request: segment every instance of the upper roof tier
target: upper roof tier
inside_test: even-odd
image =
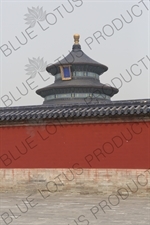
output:
[[[99,63],[88,56],[82,51],[79,42],[80,35],[76,34],[74,36],[74,44],[70,53],[60,61],[57,62],[57,63],[50,65],[47,66],[46,70],[53,75],[60,73],[60,66],[63,65],[71,65],[72,69],[72,71],[75,71],[75,69],[77,66],[79,70],[82,71],[87,71],[95,73],[99,75],[100,75],[109,69],[108,68],[108,67],[104,65]]]

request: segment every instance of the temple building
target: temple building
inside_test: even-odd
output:
[[[44,104],[73,104],[78,103],[76,104],[82,103],[84,106],[86,103],[85,99],[97,98],[100,103],[109,102],[111,97],[119,91],[116,88],[107,86],[99,82],[99,76],[108,70],[106,66],[99,63],[88,57],[81,49],[79,42],[79,35],[74,35],[74,44],[70,53],[63,59],[57,63],[53,65],[48,66],[46,70],[55,77],[55,83],[47,87],[37,90],[37,94],[38,94],[44,98]]]
[[[98,192],[104,190],[106,185],[110,192],[114,190],[114,184],[118,185],[122,185],[127,182],[128,178],[133,178],[150,167],[150,99],[118,101],[112,101],[111,97],[118,93],[118,89],[101,83],[100,78],[108,69],[108,67],[97,62],[86,55],[82,50],[79,41],[79,35],[75,33],[72,51],[65,58],[55,64],[47,66],[46,70],[55,77],[55,82],[48,86],[40,89],[35,92],[43,99],[43,104],[34,106],[25,106],[0,108],[0,179],[3,179],[0,189],[27,189],[29,188],[35,190],[37,186],[54,179],[61,173],[61,181],[57,179],[58,189],[63,190],[77,190],[82,193],[85,190]]]

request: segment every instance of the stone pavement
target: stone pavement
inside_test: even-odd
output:
[[[150,196],[145,197],[133,195],[129,196],[126,200],[112,196],[109,199],[110,202],[108,202],[108,197],[107,195],[91,194],[82,194],[69,193],[65,192],[63,193],[54,193],[49,196],[48,197],[48,193],[37,194],[29,197],[30,194],[24,194],[16,193],[12,194],[8,193],[0,193],[0,215],[4,218],[5,223],[0,216],[0,225],[10,224],[13,225],[79,225],[97,225],[101,224],[106,225],[131,225],[150,225]],[[109,203],[109,207],[103,207],[107,203],[102,200],[106,200],[108,204]]]

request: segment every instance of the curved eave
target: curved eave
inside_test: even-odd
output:
[[[87,63],[71,63],[73,64],[69,63],[66,63],[61,65],[65,66],[70,65],[71,65],[71,71],[74,72],[75,70],[78,71],[86,71],[96,73],[96,74],[101,75],[108,70],[108,67],[107,67],[103,65],[99,65],[91,63],[85,64]],[[56,74],[60,73],[60,68],[61,64],[54,64],[50,66],[49,66],[46,68],[47,72],[48,72],[55,76]]]
[[[49,95],[55,94],[68,93],[73,92],[74,89],[78,89],[79,93],[84,93],[88,92],[85,90],[89,90],[94,95],[103,94],[107,95],[111,97],[118,93],[120,91],[116,88],[107,86],[102,84],[98,85],[77,85],[61,86],[54,84],[56,85],[51,85],[41,89],[39,89],[35,92],[39,95],[44,98]],[[80,90],[82,91],[79,91]]]
[[[78,49],[73,49],[68,55],[58,62],[54,64],[50,65],[47,66],[46,70],[53,75],[60,73],[60,68],[58,68],[62,65],[71,65],[72,67],[72,71],[76,69],[78,68],[76,67],[80,67],[81,71],[83,70],[87,70],[90,72],[94,72],[100,75],[104,72],[108,70],[108,67],[104,65],[99,63],[96,61],[92,59],[88,56],[81,50],[77,48]]]

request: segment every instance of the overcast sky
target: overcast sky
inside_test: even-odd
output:
[[[0,58],[1,65],[0,72],[0,107],[10,106],[33,105],[42,105],[43,99],[35,93],[36,90],[51,84],[54,82],[54,77],[50,75],[43,69],[46,63],[50,64],[56,62],[57,58],[62,59],[72,49],[73,41],[73,33],[80,33],[80,42],[82,49],[88,56],[101,63],[108,66],[109,70],[100,77],[102,83],[111,85],[119,88],[119,93],[112,98],[112,100],[146,99],[150,97],[150,75],[149,71],[150,57],[150,0],[136,1],[106,1],[67,0],[63,1],[16,1],[11,0],[0,2]],[[33,65],[37,66],[40,61],[39,73],[34,69]]]

